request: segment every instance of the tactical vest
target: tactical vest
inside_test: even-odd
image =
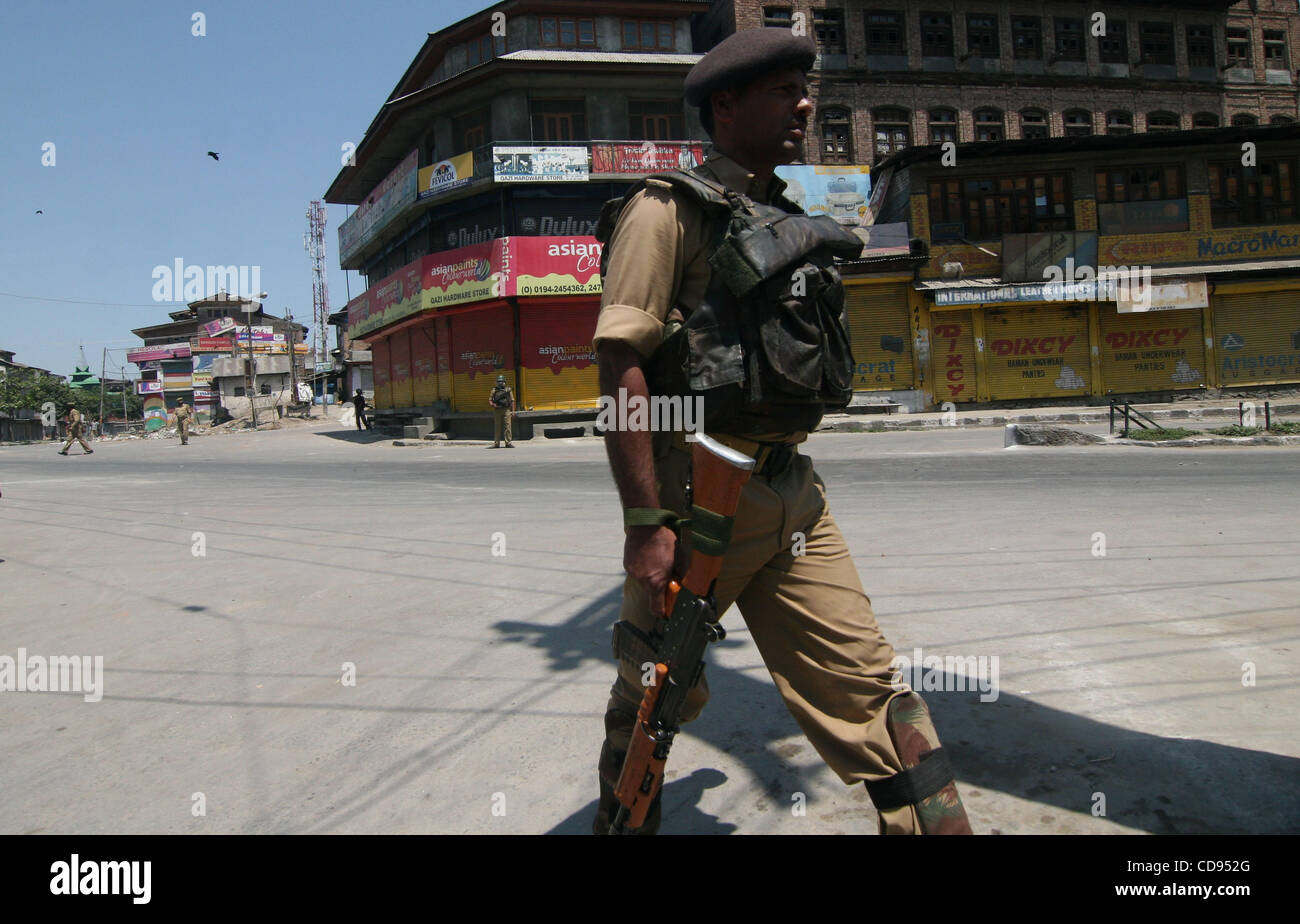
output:
[[[763,205],[694,173],[672,171],[647,177],[665,182],[699,202],[711,224],[710,280],[702,301],[696,306],[677,306],[690,313],[682,324],[669,323],[663,342],[644,367],[650,394],[704,398],[704,431],[740,435],[814,430],[826,410],[846,407],[851,397],[854,362],[850,348],[841,277],[833,266],[834,258],[854,259],[860,255],[864,242],[829,216],[809,217],[795,204],[779,196],[776,205]],[[610,254],[609,241],[622,209],[645,184],[644,180],[603,207],[595,236],[602,244],[602,275]]]

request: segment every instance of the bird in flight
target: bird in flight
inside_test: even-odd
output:
[[[40,215],[38,214],[43,214],[43,210],[37,209],[39,210],[36,210],[35,214]]]
[[[217,152],[209,151],[208,150],[207,155],[213,158],[214,160],[219,161],[219,156]]]

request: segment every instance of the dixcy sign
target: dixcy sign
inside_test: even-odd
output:
[[[1104,337],[1107,347],[1114,350],[1148,348],[1178,345],[1190,332],[1189,326],[1179,329],[1166,328],[1160,329],[1117,332],[1106,333]]]
[[[992,340],[989,345],[994,356],[1051,355],[1064,354],[1069,346],[1076,340],[1077,336],[1049,336],[1047,337],[1038,337]]]

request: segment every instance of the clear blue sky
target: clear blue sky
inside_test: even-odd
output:
[[[110,366],[124,364],[124,348],[139,344],[130,329],[167,321],[167,313],[180,305],[153,302],[153,267],[173,264],[260,266],[267,311],[311,320],[311,265],[303,246],[308,202],[322,195],[340,168],[341,144],[359,140],[427,35],[491,5],[490,0],[379,0],[375,2],[252,0],[127,0],[117,3],[100,0],[3,0],[0,9],[0,294],[0,322],[0,349],[15,350],[16,360],[70,375],[83,342],[92,370],[99,375],[102,347],[110,347]],[[337,229],[351,207],[331,205],[327,230],[331,309],[338,310],[347,300],[344,273],[337,268]],[[121,307],[14,298],[11,294],[138,306]],[[191,35],[193,12],[206,14],[206,37]],[[41,165],[44,142],[55,143],[56,166]],[[351,274],[353,295],[361,283]]]

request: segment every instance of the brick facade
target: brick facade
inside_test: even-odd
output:
[[[733,23],[736,31],[762,27],[766,10],[788,10],[813,36],[817,11],[840,12],[843,22],[844,55],[825,55],[811,78],[818,109],[805,157],[810,164],[823,162],[822,111],[837,105],[850,109],[852,163],[875,163],[876,110],[883,107],[906,109],[910,145],[931,143],[929,113],[937,109],[956,110],[959,143],[977,140],[974,112],[988,107],[1002,113],[1002,139],[1022,139],[1021,113],[1028,108],[1043,110],[1050,137],[1065,135],[1065,112],[1080,109],[1090,114],[1093,134],[1106,134],[1108,111],[1127,113],[1134,132],[1146,131],[1151,113],[1175,113],[1179,129],[1195,128],[1194,117],[1208,114],[1226,127],[1234,116],[1245,112],[1267,125],[1274,116],[1297,120],[1296,74],[1300,52],[1300,22],[1293,0],[1256,0],[1218,8],[1196,9],[1117,3],[1097,5],[1109,22],[1125,21],[1128,63],[1101,62],[1098,40],[1088,34],[1093,12],[1087,4],[1014,2],[1000,3],[918,0],[815,2],[808,0],[718,0],[708,18],[712,40]],[[906,59],[867,53],[867,13],[904,13]],[[951,13],[953,56],[945,62],[922,57],[920,17],[923,10]],[[1140,22],[1171,22],[1175,64],[1133,66],[1141,58]],[[999,58],[967,56],[967,14],[997,12]],[[1056,51],[1056,18],[1084,19],[1084,60],[1047,63]],[[1014,57],[1012,22],[1019,15],[1040,18],[1040,58],[1021,59]],[[1207,27],[1213,40],[1213,68],[1192,69],[1188,59],[1187,28]],[[1227,31],[1239,27],[1250,32],[1252,69],[1235,69],[1227,76]],[[1266,68],[1263,30],[1285,33],[1285,67]]]

